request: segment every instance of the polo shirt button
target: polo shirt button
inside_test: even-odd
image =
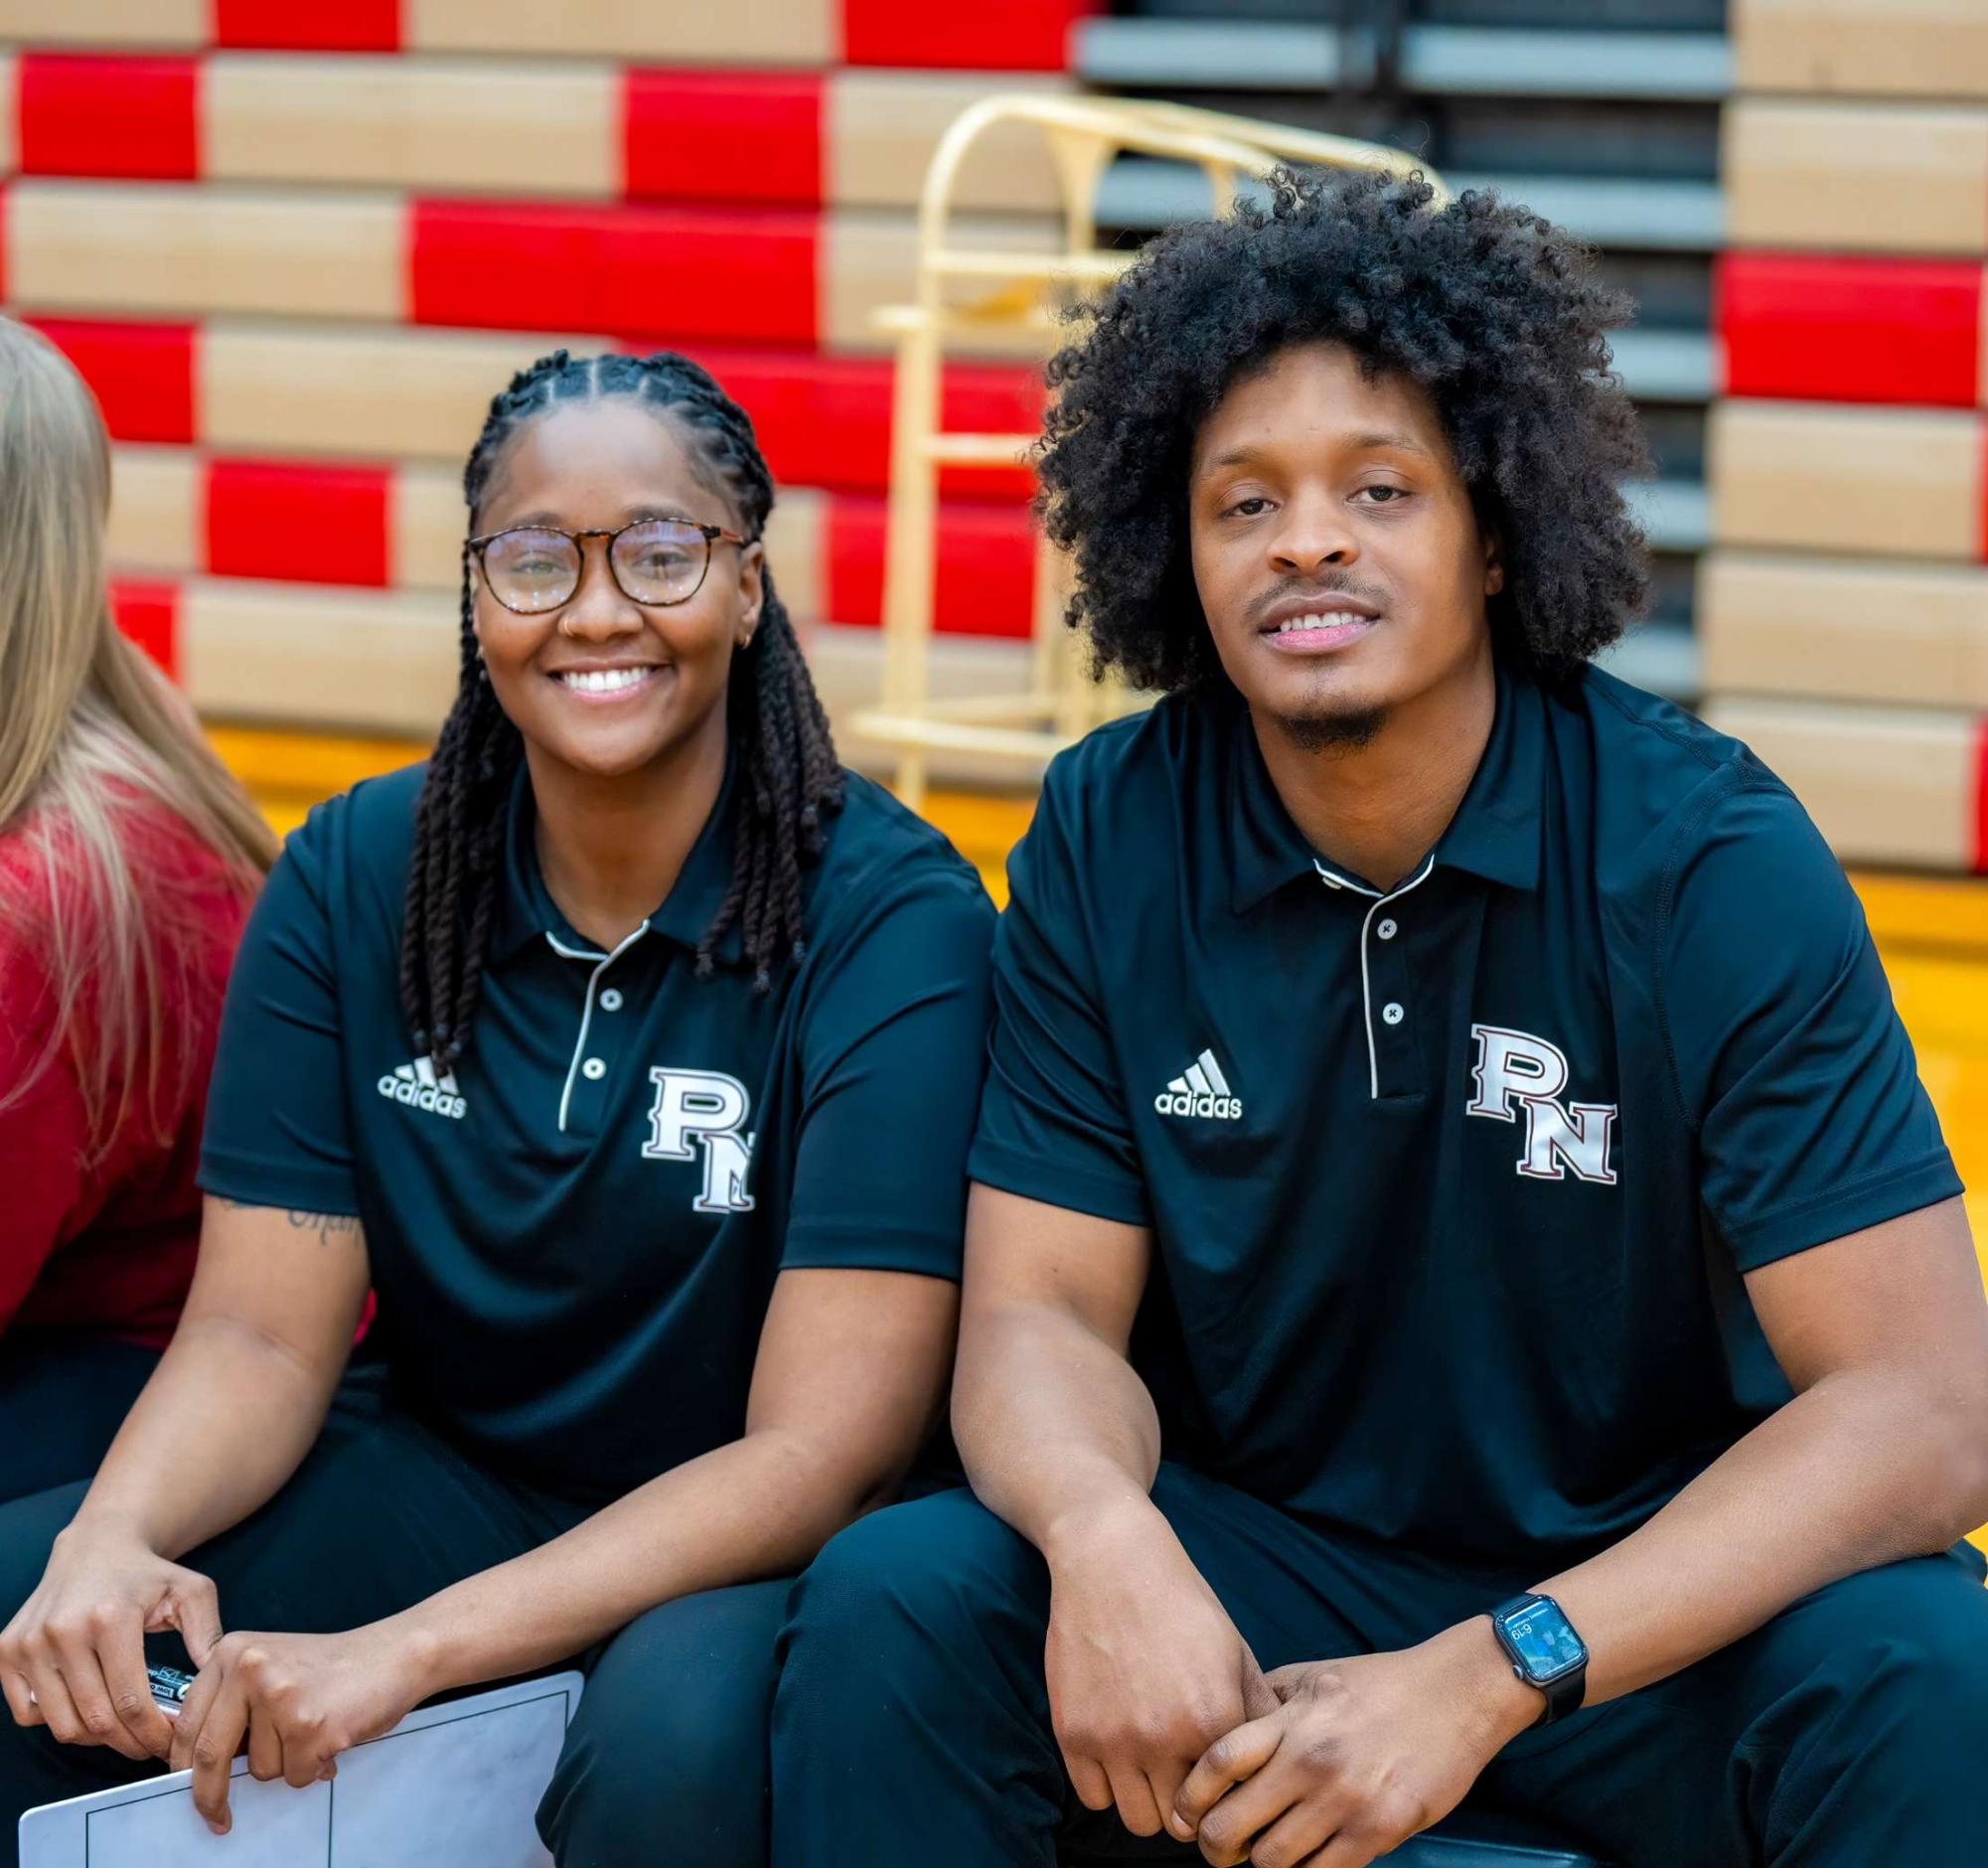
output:
[[[612,1012],[619,1010],[623,1003],[623,997],[617,989],[610,988],[602,992],[597,1003],[603,1011]]]
[[[591,1057],[582,1062],[581,1075],[591,1081],[598,1081],[606,1074],[606,1066],[603,1060],[597,1057]],[[1399,1008],[1391,1008],[1392,1011],[1398,1012]]]
[[[1399,1025],[1405,1017],[1404,1008],[1398,1003],[1391,1002],[1383,1008],[1382,1015],[1385,1023],[1391,1026]]]
[[[1379,922],[1376,931],[1381,940],[1390,940],[1395,937],[1398,930],[1398,924],[1391,918],[1385,918]]]

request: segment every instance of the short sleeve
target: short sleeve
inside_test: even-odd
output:
[[[359,1209],[345,1094],[339,989],[326,893],[326,856],[337,800],[289,839],[249,919],[229,981],[212,1077],[199,1179],[206,1191],[240,1202],[354,1216]]]
[[[802,1108],[781,1269],[841,1268],[902,1271],[958,1280],[962,1268],[967,1155],[985,1067],[993,906],[973,875],[937,871],[870,917],[860,936],[818,975],[800,1025]]]
[[[1744,1272],[1958,1194],[1962,1190],[1855,892],[1823,839],[1792,796],[1774,785],[1734,790],[1714,803],[1673,857],[1668,913],[1660,927],[1664,1019],[1680,1098],[1699,1135],[1702,1203]]]
[[[1081,865],[1072,848],[1062,773],[1052,770],[1031,828],[1009,860],[1010,899],[995,941],[990,1072],[969,1171],[973,1180],[1028,1198],[1128,1224],[1148,1225],[1150,1210],[1101,997],[1093,942],[1080,889]]]

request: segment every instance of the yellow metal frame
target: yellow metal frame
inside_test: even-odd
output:
[[[1038,547],[1028,689],[941,700],[931,693],[930,649],[935,607],[939,476],[947,465],[1021,465],[1036,434],[946,431],[942,424],[943,368],[949,343],[981,348],[1025,335],[1046,352],[1055,337],[1057,305],[1110,285],[1138,255],[1098,248],[1095,205],[1102,177],[1119,153],[1134,153],[1193,163],[1207,176],[1218,212],[1232,208],[1245,184],[1289,163],[1406,173],[1422,166],[1403,153],[1377,145],[1173,104],[1014,93],[991,96],[966,109],[941,138],[920,194],[916,301],[880,312],[878,323],[897,338],[884,591],[884,667],[880,702],[849,723],[858,736],[899,749],[894,788],[915,809],[925,796],[928,753],[947,750],[1017,768],[1017,776],[1033,777],[1054,753],[1090,727],[1139,703],[1128,691],[1092,681],[1063,622],[1068,583],[1059,553]],[[958,173],[981,138],[1018,124],[1034,128],[1046,142],[1061,192],[1065,235],[1060,252],[1036,253],[963,245],[952,238]]]

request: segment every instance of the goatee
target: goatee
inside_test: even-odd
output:
[[[1293,745],[1303,752],[1358,751],[1374,742],[1387,718],[1386,708],[1375,706],[1297,716],[1275,716],[1275,725]]]

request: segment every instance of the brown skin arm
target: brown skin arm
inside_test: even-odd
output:
[[[1746,1278],[1757,1315],[1796,1396],[1735,1446],[1634,1533],[1591,1560],[1535,1586],[1559,1602],[1592,1650],[1587,1703],[1599,1704],[1669,1676],[1746,1635],[1802,1596],[1861,1569],[1942,1550],[1988,1518],[1988,1303],[1960,1201],[1953,1199],[1770,1264]],[[1174,1833],[1197,1833],[1209,1862],[1283,1868],[1323,1847],[1329,1868],[1359,1868],[1453,1809],[1496,1751],[1539,1716],[1541,1695],[1515,1679],[1481,1617],[1405,1652],[1282,1669],[1272,1679],[1285,1705],[1213,1746],[1181,1790]]]
[[[106,1745],[133,1759],[166,1756],[172,1731],[148,1693],[142,1644],[145,1632],[176,1628],[200,1665],[223,1630],[213,1583],[172,1559],[247,1516],[280,1489],[315,1440],[346,1362],[371,1276],[363,1228],[352,1218],[208,1199],[196,1274],[174,1338],[120,1430],[73,1523],[58,1537],[43,1582],[0,1634],[0,1687],[17,1724],[47,1724],[61,1742]]]
[[[958,1289],[946,1280],[892,1272],[808,1269],[781,1274],[763,1326],[743,1437],[662,1475],[538,1549],[467,1579],[398,1615],[344,1634],[234,1634],[222,1639],[193,1689],[172,1736],[171,1763],[195,1770],[194,1801],[215,1828],[228,1827],[228,1766],[247,1735],[251,1774],[303,1786],[334,1773],[337,1754],[388,1729],[423,1699],[453,1687],[529,1672],[577,1653],[659,1604],[694,1592],[787,1574],[804,1566],[835,1531],[893,1496],[942,1407],[958,1306]]]
[[[1149,1269],[1149,1232],[976,1185],[970,1198],[966,1281],[952,1426],[980,1499],[1042,1551],[1052,1574],[1052,1612],[1045,1658],[1052,1717],[1072,1786],[1091,1809],[1114,1806],[1134,1834],[1155,1835],[1185,1774],[1212,1738],[1274,1703],[1241,1636],[1148,1496],[1159,1457],[1159,1425],[1148,1392],[1126,1358],[1130,1332]]]

